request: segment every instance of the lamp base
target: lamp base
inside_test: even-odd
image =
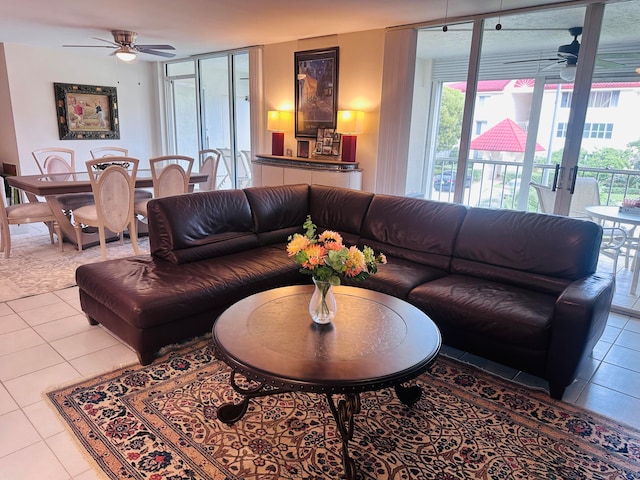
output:
[[[277,156],[284,156],[284,132],[272,132],[272,155]]]
[[[342,140],[342,162],[356,162],[356,150],[357,136],[353,135],[343,135]]]

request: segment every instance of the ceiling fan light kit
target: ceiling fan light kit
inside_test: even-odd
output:
[[[133,52],[129,47],[125,46],[114,52],[117,58],[122,61],[126,62],[130,62],[134,60],[136,57],[136,53]]]
[[[561,70],[559,74],[560,78],[566,81],[572,82],[575,80],[577,67],[576,64],[566,64]]]
[[[96,37],[93,38],[111,45],[62,45],[65,47],[83,47],[110,48],[115,49],[112,55],[125,62],[131,62],[136,58],[138,53],[142,53],[164,57],[171,58],[176,54],[162,51],[160,50],[176,50],[172,45],[150,45],[136,44],[137,34],[136,32],[121,30],[112,30],[113,41],[103,39]]]

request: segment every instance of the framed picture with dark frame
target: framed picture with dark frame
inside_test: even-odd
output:
[[[294,52],[295,66],[295,136],[315,138],[319,128],[336,128],[338,85],[339,47],[330,47],[332,48]]]
[[[91,139],[120,139],[117,93],[116,87],[96,86],[54,83],[54,90],[58,128],[60,140]]]

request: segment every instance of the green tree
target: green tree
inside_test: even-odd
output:
[[[464,103],[464,94],[458,90],[445,86],[443,87],[437,141],[437,152],[457,151],[459,146],[462,123]]]
[[[634,156],[631,147],[623,150],[607,147],[596,149],[590,153],[581,148],[579,159],[579,166],[596,168],[623,169],[629,169],[633,167],[632,162]],[[552,153],[551,158],[551,163],[561,163],[563,151],[559,150]]]
[[[631,155],[630,161],[633,169],[640,170],[640,139],[635,141],[631,142],[627,145],[630,151]]]

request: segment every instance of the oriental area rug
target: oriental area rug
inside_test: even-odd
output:
[[[229,385],[230,368],[216,359],[206,339],[172,350],[147,367],[128,367],[47,393],[50,401],[106,478],[163,480],[210,479],[220,480],[333,479],[343,478],[340,437],[324,396],[298,393],[276,395],[252,400],[247,414],[231,427],[216,420],[216,409],[223,403],[240,399]],[[640,431],[549,398],[547,394],[503,380],[464,363],[440,356],[429,371],[416,379],[424,394],[411,409],[398,401],[392,388],[361,394],[362,409],[355,419],[355,432],[349,448],[357,466],[359,479],[548,479],[640,479]]]

